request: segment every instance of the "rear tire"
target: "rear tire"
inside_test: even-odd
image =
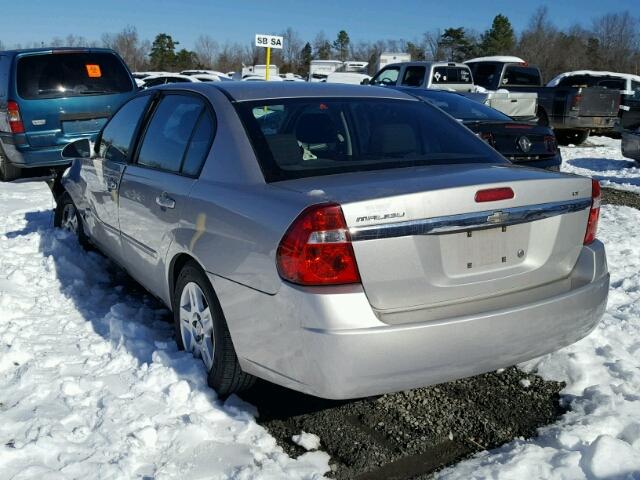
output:
[[[216,390],[221,397],[247,390],[255,383],[256,377],[242,371],[232,341],[220,304],[208,279],[202,270],[195,262],[189,260],[181,270],[175,285],[173,302],[175,334],[179,349],[190,351],[197,358],[201,358],[208,372],[207,378],[209,386]]]
[[[589,134],[589,130],[556,130],[555,132],[557,140],[559,145],[567,145],[571,144],[578,145],[582,144],[588,138]]]
[[[20,178],[21,174],[21,169],[17,167],[10,163],[6,157],[3,152],[0,152],[0,181],[8,182]]]

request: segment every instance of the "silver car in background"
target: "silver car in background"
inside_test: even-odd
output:
[[[174,312],[177,344],[205,362],[210,385],[223,395],[249,388],[256,376],[313,395],[335,399],[361,397],[442,382],[508,366],[559,349],[587,335],[597,325],[606,305],[609,280],[604,246],[595,238],[599,213],[600,185],[587,178],[514,166],[443,111],[399,91],[358,86],[293,83],[227,83],[170,85],[141,92],[113,116],[92,148],[85,140],[68,145],[64,155],[74,160],[57,189],[56,223],[103,251]]]

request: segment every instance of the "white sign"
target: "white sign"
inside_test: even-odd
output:
[[[258,47],[263,47],[267,48],[267,47],[279,49],[283,49],[283,36],[278,36],[268,35],[256,34],[255,39],[255,45]]]

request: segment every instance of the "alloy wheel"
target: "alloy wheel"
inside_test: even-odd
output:
[[[70,203],[66,203],[63,208],[61,222],[60,224],[62,228],[77,235],[78,233],[78,218],[75,206]]]
[[[180,332],[185,350],[192,352],[193,356],[202,359],[208,371],[210,371],[213,365],[215,343],[213,335],[213,321],[210,309],[202,289],[194,282],[190,282],[185,285],[182,291],[180,299],[180,309],[179,313],[180,323]]]

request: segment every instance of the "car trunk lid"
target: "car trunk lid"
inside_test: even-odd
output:
[[[488,165],[454,165],[320,177],[282,182],[280,186],[312,195],[317,199],[340,202],[353,240],[353,247],[363,286],[372,307],[382,313],[443,306],[479,300],[552,282],[568,276],[575,264],[582,247],[591,198],[590,179],[510,166]],[[513,198],[492,202],[476,202],[477,191],[505,187],[513,189]]]

